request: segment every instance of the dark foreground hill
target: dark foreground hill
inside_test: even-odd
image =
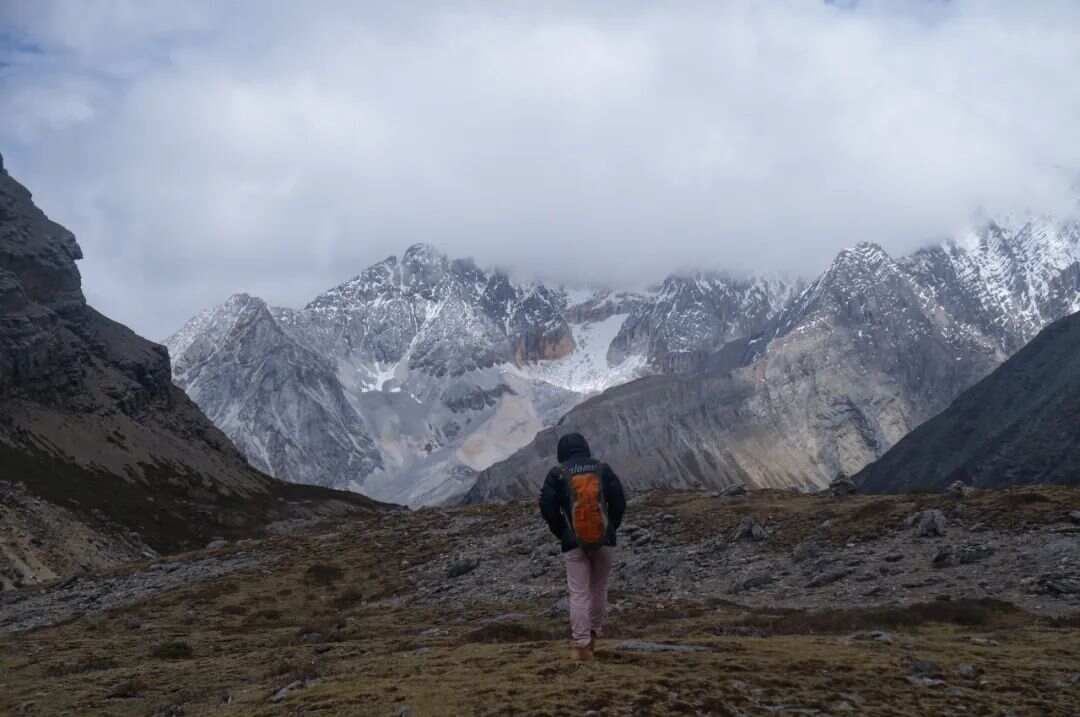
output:
[[[34,206],[30,192],[8,175],[0,158],[0,519],[0,588],[110,564],[142,554],[204,545],[211,537],[250,534],[274,520],[333,511],[369,510],[376,504],[358,496],[283,484],[251,468],[231,443],[172,382],[167,351],[87,306],[75,262],[83,255],[73,235]]]
[[[1055,484],[1080,483],[1080,313],[1056,321],[990,375],[958,397],[945,411],[914,430],[881,458],[858,474],[856,479],[867,491],[882,492],[941,489],[957,479],[978,487],[1039,483]]]
[[[563,561],[533,501],[340,518],[288,536],[247,540],[53,585],[0,594],[0,715],[292,715],[399,717],[586,715],[605,717],[714,716],[1075,715],[1080,697],[1080,527],[1072,523],[1080,488],[1026,487],[951,497],[943,495],[856,496],[842,499],[762,490],[738,497],[662,492],[631,497],[612,583],[610,631],[599,641],[597,662],[569,663]]]

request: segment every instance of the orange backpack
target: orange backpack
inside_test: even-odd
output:
[[[607,535],[608,523],[607,504],[601,476],[599,472],[602,468],[576,473],[563,467],[563,477],[567,487],[570,509],[569,521],[578,545],[584,549],[590,549],[602,546]]]

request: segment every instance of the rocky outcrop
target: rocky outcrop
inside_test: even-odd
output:
[[[74,262],[83,256],[72,234],[46,217],[32,202],[30,193],[4,172],[0,172],[0,266],[3,284],[3,313],[0,317],[0,440],[14,446],[33,445],[78,464],[99,466],[138,479],[147,477],[146,467],[154,462],[186,467],[188,474],[214,474],[220,489],[237,495],[266,490],[266,479],[250,469],[240,455],[172,381],[166,349],[145,340],[87,306],[81,290],[81,278]]]
[[[942,490],[954,482],[973,488],[1029,483],[1080,483],[1080,363],[1080,314],[1073,314],[1047,327],[1029,344],[982,381],[960,395],[946,410],[920,426],[881,458],[856,476],[864,490],[879,492]]]
[[[35,554],[10,559],[21,580],[32,581],[71,564],[75,543],[66,542],[71,535],[92,534],[116,547],[95,555],[128,555],[146,545],[160,551],[204,544],[212,534],[235,535],[256,530],[273,518],[288,515],[288,501],[277,500],[299,492],[254,470],[224,435],[172,381],[168,352],[87,306],[75,262],[83,255],[72,233],[47,218],[33,203],[29,192],[8,175],[0,163],[0,450],[1,480],[22,486],[19,490],[4,488],[8,508],[29,496],[59,507],[84,526],[43,536]],[[371,505],[356,498],[311,491],[308,498],[344,500],[357,505]],[[5,521],[0,531],[14,531],[13,524]]]

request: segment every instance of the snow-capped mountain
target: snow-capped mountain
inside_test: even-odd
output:
[[[428,245],[416,245],[316,297],[301,310],[271,307],[256,298],[241,294],[195,317],[167,341],[175,379],[234,441],[257,468],[288,480],[354,489],[382,499],[418,504],[446,499],[469,488],[476,472],[511,454],[581,401],[610,387],[653,373],[686,367],[728,339],[761,331],[778,312],[785,289],[779,282],[740,282],[718,276],[671,279],[653,291],[641,293],[550,288],[538,283],[517,283],[504,273],[484,271],[470,260],[451,260]],[[749,316],[739,307],[754,307]]]
[[[637,303],[613,342],[613,357],[616,363],[636,355],[647,355],[654,366],[665,372],[691,371],[703,367],[708,357],[732,340],[755,335],[782,311],[801,287],[800,282],[758,278],[738,280],[715,274],[698,274],[691,276],[670,276],[664,281],[650,301]]]
[[[1047,324],[1080,308],[1080,221],[1059,222],[1043,217],[1010,218],[990,221],[943,245],[922,250],[903,261],[905,267],[928,292],[927,299],[968,324],[977,326],[998,340],[1002,349],[1011,354],[1032,339]]]
[[[746,484],[761,486],[822,487],[840,470],[852,474],[877,458],[918,425],[944,409],[960,393],[985,376],[1049,322],[1080,309],[1080,232],[1076,223],[1032,219],[1011,224],[989,223],[968,235],[896,260],[876,244],[864,243],[840,253],[826,272],[793,298],[766,331],[745,342],[733,342],[741,362],[686,375],[653,376],[610,391],[578,407],[512,457],[483,471],[465,499],[481,501],[525,495],[537,489],[560,432],[582,430],[631,485],[656,487]]]
[[[479,471],[484,473],[472,496],[501,495],[489,482],[501,470],[529,483],[525,463],[487,469],[526,445],[585,399],[643,377],[662,374],[686,388],[685,398],[649,398],[656,406],[608,404],[606,394],[589,403],[589,409],[647,410],[642,422],[597,420],[589,434],[609,432],[616,448],[668,456],[658,464],[639,464],[667,483],[743,480],[770,485],[819,485],[838,470],[856,472],[1014,352],[1050,321],[1080,308],[1080,231],[1076,223],[1032,219],[992,222],[955,239],[896,259],[870,242],[841,252],[826,272],[812,282],[733,278],[717,274],[672,276],[650,291],[570,290],[520,282],[420,244],[385,260],[297,309],[267,307],[256,298],[240,296],[196,317],[168,341],[176,380],[260,469],[290,480],[350,488],[379,498],[417,505],[445,500],[469,490]],[[706,422],[671,447],[672,421],[685,408]],[[737,368],[738,401],[727,383],[706,390],[706,375],[721,382]],[[760,418],[753,451],[736,437]],[[729,409],[742,411],[720,430],[710,422]],[[612,392],[619,397],[649,390],[646,382]],[[646,438],[653,429],[667,432],[653,442]],[[540,458],[528,447],[529,465]]]

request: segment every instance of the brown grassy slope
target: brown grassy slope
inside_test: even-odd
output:
[[[593,710],[602,715],[863,714],[1072,715],[1080,701],[1080,632],[1074,619],[1050,620],[992,601],[933,601],[916,606],[864,607],[856,603],[810,612],[759,605],[753,596],[699,595],[680,600],[628,594],[616,584],[612,639],[602,643],[598,662],[579,666],[566,661],[565,617],[549,617],[546,604],[485,599],[482,584],[471,599],[417,599],[416,579],[427,567],[444,571],[446,559],[476,535],[507,528],[524,530],[535,521],[533,505],[516,504],[382,516],[364,522],[347,519],[295,538],[274,538],[244,548],[272,558],[265,567],[154,596],[126,609],[86,616],[63,625],[6,636],[0,646],[0,714],[190,715],[392,715],[404,703],[421,715],[571,715]],[[911,510],[897,498],[829,501],[769,493],[739,501],[724,501],[691,494],[657,494],[631,507],[630,518],[640,522],[669,514],[678,540],[710,538],[748,512],[785,514],[795,543],[801,522],[819,521],[827,505],[837,542],[850,541],[884,516],[886,524]],[[980,495],[966,508],[977,519],[1037,529],[1058,522],[1062,508],[1075,504],[1076,492],[1047,490],[1043,500],[1017,499],[1022,493]],[[619,639],[650,639],[706,648],[692,653],[644,654],[616,651]],[[761,545],[762,561],[789,551],[779,540]],[[938,671],[926,676],[914,670],[916,660],[933,661]],[[301,682],[277,703],[270,699],[282,686]],[[863,634],[878,627],[890,631],[888,642]],[[903,501],[935,503],[939,497],[907,498]]]

